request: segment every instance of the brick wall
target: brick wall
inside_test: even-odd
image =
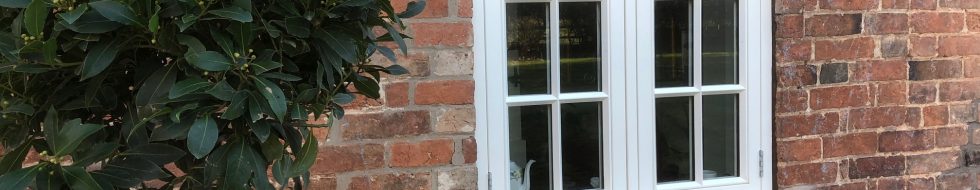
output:
[[[783,189],[978,189],[980,164],[980,126],[977,122],[977,108],[980,103],[980,1],[972,0],[774,0],[776,32],[775,49],[775,111],[776,160],[777,158],[776,185]]]
[[[349,105],[345,119],[327,127],[325,121],[309,121],[314,125],[321,125],[316,134],[328,140],[321,141],[319,158],[312,169],[313,189],[346,189],[350,190],[369,189],[437,189],[441,190],[476,189],[477,174],[475,165],[476,155],[476,144],[473,136],[476,125],[473,103],[474,95],[472,40],[472,0],[427,0],[426,10],[417,17],[407,20],[410,26],[408,34],[415,38],[407,43],[411,47],[408,55],[400,55],[398,62],[412,71],[409,76],[390,77],[383,80],[383,98],[378,100],[360,99]],[[408,0],[392,0],[397,10],[403,10]],[[379,56],[371,59],[379,64],[389,64],[386,58]]]

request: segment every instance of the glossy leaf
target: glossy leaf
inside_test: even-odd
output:
[[[248,92],[237,92],[230,101],[230,103],[223,114],[220,117],[221,119],[230,120],[236,119],[245,113],[246,103],[248,96]]]
[[[221,54],[217,52],[211,51],[205,51],[203,52],[189,52],[186,56],[189,63],[200,69],[207,71],[225,71],[230,69],[233,63],[228,58]]]
[[[252,17],[251,12],[236,6],[231,6],[223,8],[209,11],[207,12],[224,18],[233,20],[241,22],[252,22],[253,18]]]
[[[80,119],[74,119],[65,123],[55,138],[49,140],[54,156],[62,156],[72,152],[79,146],[82,140],[102,129],[102,125],[90,124],[82,124]]]
[[[20,169],[9,172],[0,176],[0,189],[9,190],[21,190],[26,189],[29,184],[34,180],[40,170],[40,167],[36,166],[29,167]]]
[[[112,41],[108,41],[97,44],[96,46],[89,51],[82,65],[81,74],[81,80],[85,80],[94,76],[100,73],[108,67],[115,59],[117,55],[119,50],[119,46],[123,43],[117,39]]]
[[[191,154],[200,159],[207,155],[214,147],[217,141],[218,133],[218,126],[214,119],[208,116],[204,116],[196,119],[194,123],[192,124],[187,137],[187,147]]]
[[[288,176],[293,177],[299,176],[307,172],[308,170],[315,162],[318,149],[318,144],[316,139],[314,135],[307,135],[306,142],[302,147],[296,154],[296,160],[290,167],[290,171]]]
[[[88,5],[86,4],[80,4],[72,10],[67,12],[59,13],[58,15],[64,22],[68,24],[72,24],[76,21],[87,11],[88,11]]]
[[[175,83],[178,70],[172,65],[156,71],[146,79],[138,90],[135,96],[135,101],[137,105],[146,105],[166,97],[172,87]]]
[[[215,84],[213,87],[205,92],[221,100],[226,101],[232,101],[237,91],[232,86],[228,84],[226,80],[222,80]]]
[[[71,189],[78,190],[101,190],[102,188],[94,179],[88,172],[86,172],[84,167],[78,166],[73,166],[69,167],[62,167],[62,173],[65,179],[68,183]]]
[[[142,25],[133,10],[128,6],[124,5],[119,2],[112,0],[102,0],[98,1],[89,3],[92,8],[106,18],[113,21],[124,24],[129,25]]]
[[[272,82],[262,78],[252,77],[252,79],[257,89],[260,93],[265,98],[276,117],[282,122],[286,112],[286,98],[282,90],[279,86]]]
[[[182,96],[188,94],[198,92],[206,87],[210,86],[210,82],[200,78],[194,77],[189,78],[176,83],[171,89],[169,93],[168,98],[174,99]]]
[[[112,21],[104,17],[98,13],[94,11],[89,11],[84,13],[73,23],[68,23],[64,21],[60,21],[67,28],[71,30],[79,33],[88,34],[93,34],[104,33],[116,30],[123,25],[117,22]]]
[[[44,37],[40,34],[43,32],[45,23],[47,21],[47,17],[50,12],[49,8],[45,1],[38,0],[34,0],[29,4],[24,12],[24,25],[30,35],[40,38]]]
[[[30,2],[31,4],[31,0],[0,0],[0,7],[13,8],[23,8],[27,7]]]
[[[21,168],[22,164],[25,159],[27,154],[31,149],[30,143],[24,143],[12,151],[8,152],[0,158],[0,175],[6,174],[8,172]]]
[[[150,161],[158,165],[162,165],[176,161],[180,158],[187,154],[182,150],[176,147],[170,145],[158,143],[151,143],[149,144],[141,145],[128,150],[122,153],[122,155],[136,157]]]

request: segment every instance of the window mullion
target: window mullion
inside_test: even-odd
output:
[[[690,29],[693,37],[693,42],[691,46],[693,50],[691,55],[693,62],[693,67],[691,71],[693,72],[693,86],[701,90],[702,86],[702,12],[702,0],[694,0],[692,8],[693,12],[691,16],[692,20],[692,25]],[[695,163],[694,169],[695,181],[699,184],[703,184],[704,179],[703,146],[703,140],[702,111],[703,107],[702,94],[700,92],[694,96],[693,117],[694,131],[693,135],[694,145],[694,149],[693,159]]]
[[[559,0],[551,0],[549,4],[549,39],[550,63],[550,93],[557,98],[561,93],[560,68],[561,64],[560,57],[560,43]],[[551,120],[551,157],[552,168],[551,181],[553,189],[564,189],[563,184],[563,173],[561,125],[561,99],[552,103]]]

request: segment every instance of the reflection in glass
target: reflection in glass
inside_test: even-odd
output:
[[[507,55],[508,63],[507,73],[508,79],[509,95],[543,94],[549,92],[548,86],[549,80],[549,54],[548,37],[549,27],[548,18],[549,12],[548,3],[509,3],[506,5],[507,21]]]
[[[562,104],[561,110],[562,134],[563,183],[564,189],[597,189],[602,188],[602,167],[603,163],[602,144],[602,112],[601,104],[597,102],[589,102],[587,103],[572,103]]]
[[[599,91],[601,63],[600,49],[600,6],[599,2],[561,2],[559,8],[560,38],[560,70],[561,92],[580,92]]]
[[[509,108],[510,163],[510,175],[512,183],[517,182],[521,182],[519,184],[530,182],[530,189],[551,189],[551,180],[550,173],[551,169],[550,156],[551,151],[550,112],[550,106],[544,105],[533,106],[513,107]]]
[[[692,77],[691,67],[692,63],[691,54],[691,46],[692,36],[690,28],[691,26],[692,5],[690,0],[657,0],[655,3],[655,57],[656,87],[669,87],[688,86],[692,85]]]
[[[737,0],[703,0],[702,9],[702,38],[702,82],[704,85],[721,84],[733,84],[737,83],[737,56],[738,46],[737,35],[738,23]]]
[[[693,140],[692,136],[693,132],[693,117],[692,113],[693,103],[692,97],[673,97],[669,98],[660,98],[656,99],[656,139],[657,161],[657,182],[686,181],[693,180]]]
[[[703,96],[703,132],[704,178],[707,179],[718,177],[737,176],[738,166],[738,99],[738,95],[732,94],[725,95],[709,95]]]

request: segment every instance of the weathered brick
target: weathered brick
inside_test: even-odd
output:
[[[914,9],[927,10],[933,10],[937,9],[937,0],[911,0],[910,7],[910,8]]]
[[[457,16],[464,18],[471,18],[473,15],[473,4],[472,0],[459,0],[457,1],[458,11]]]
[[[963,124],[977,121],[977,115],[975,107],[971,105],[967,104],[961,105],[950,105],[950,124]]]
[[[385,174],[366,176],[352,177],[347,189],[352,190],[389,190],[402,189],[406,190],[410,189],[415,190],[429,190],[432,186],[430,180],[431,177],[429,173],[395,173],[391,174]]]
[[[818,40],[814,42],[814,60],[843,60],[865,58],[870,58],[874,55],[875,43],[873,39],[869,37],[858,37],[860,38],[855,38],[840,40],[833,39],[825,40]]]
[[[788,13],[800,13],[805,10],[814,10],[817,4],[817,0],[774,0],[775,7],[774,5],[775,12],[779,14]]]
[[[874,92],[876,95],[876,105],[880,106],[885,105],[902,105],[906,103],[908,98],[908,87],[905,82],[891,82],[881,83],[874,85]]]
[[[400,142],[392,144],[390,152],[391,157],[390,163],[392,167],[412,167],[433,166],[450,164],[454,153],[454,144],[452,140],[446,139],[438,139],[436,140],[427,140],[416,143],[408,142]]]
[[[310,180],[309,188],[313,189],[324,190],[334,190],[338,188],[337,184],[337,180],[335,175],[328,175],[324,176],[311,176],[312,180]]]
[[[842,10],[867,10],[872,9],[877,7],[878,1],[874,0],[820,0],[819,6],[821,9]]]
[[[804,17],[799,14],[788,14],[786,15],[780,15],[776,17],[776,38],[800,38],[804,36]]]
[[[873,128],[893,126],[898,126],[905,123],[907,119],[907,108],[895,106],[893,107],[877,107],[857,109],[851,110],[848,115],[848,127],[859,129],[866,128]]]
[[[907,79],[908,69],[907,61],[903,60],[874,60],[870,61],[862,61],[854,64],[852,68],[852,81],[876,81],[899,80],[903,80]]]
[[[856,182],[852,183],[849,183],[837,185],[829,186],[821,188],[819,189],[822,190],[867,190],[868,186],[868,182]]]
[[[880,49],[881,53],[881,57],[886,58],[900,58],[908,56],[908,38],[903,36],[886,36],[879,39],[881,45]]]
[[[460,109],[451,109],[447,110],[438,116],[434,131],[442,133],[472,133],[476,126],[476,117],[474,109],[470,108],[462,108]]]
[[[455,105],[472,104],[474,99],[474,82],[471,80],[443,80],[441,81],[436,81],[420,82],[416,84],[414,96],[416,105],[429,105],[440,104]]]
[[[383,166],[384,162],[384,146],[377,144],[367,144],[363,145],[349,145],[329,146],[320,148],[316,163],[310,169],[312,174],[331,174],[339,172],[345,172],[359,170],[379,168]]]
[[[967,166],[976,166],[980,165],[980,150],[976,147],[966,147],[968,148],[964,148],[963,153],[964,151],[964,164]]]
[[[778,158],[780,162],[797,161],[810,161],[818,159],[821,157],[821,139],[818,138],[814,139],[808,139],[789,141],[781,141],[777,143]]]
[[[906,185],[909,189],[922,190],[935,190],[936,186],[935,181],[933,178],[915,178],[907,180],[907,185]]]
[[[477,169],[474,167],[468,167],[464,168],[459,168],[446,171],[439,171],[436,180],[438,190],[473,190],[477,189],[478,177]]]
[[[910,30],[908,24],[909,20],[908,15],[904,13],[880,13],[876,14],[869,14],[865,22],[866,29],[873,34],[897,34],[906,33]]]
[[[965,25],[964,20],[965,17],[963,13],[947,12],[921,12],[917,13],[913,13],[910,17],[911,28],[913,33],[952,33],[962,31]]]
[[[847,82],[849,74],[848,65],[847,63],[831,63],[822,65],[820,70],[819,79],[821,84],[829,84]]]
[[[940,6],[946,8],[950,8],[971,9],[976,9],[980,8],[980,2],[979,2],[975,0],[940,0]]]
[[[966,20],[967,30],[971,32],[980,32],[980,12],[968,12],[966,15]]]
[[[806,36],[838,36],[856,34],[861,34],[862,14],[826,14],[824,15],[815,15],[806,19]]]
[[[911,83],[909,89],[909,102],[917,104],[922,104],[935,102],[937,97],[937,90],[936,83],[930,82],[924,83]]]
[[[449,23],[427,22],[418,22],[416,23],[410,23],[410,27],[414,36],[413,42],[415,46],[424,47],[441,46],[464,47],[468,47],[472,45],[472,31],[473,25],[469,22],[457,22]]]
[[[824,163],[815,163],[786,166],[780,166],[777,170],[777,182],[779,186],[788,186],[808,184],[819,184],[833,182],[836,178],[838,171],[838,165],[833,162],[826,162]]]
[[[777,86],[782,87],[798,86],[811,85],[816,84],[817,80],[817,67],[813,65],[796,65],[792,66],[788,66],[782,67],[777,68],[777,76],[778,80]]]
[[[794,39],[785,39],[781,40],[777,40],[775,54],[776,52],[776,60],[779,62],[784,62],[803,61],[810,60],[811,55],[812,51],[812,41],[808,40]]]
[[[845,86],[829,87],[812,89],[810,92],[810,107],[815,110],[824,109],[850,107],[861,106],[869,104],[869,90],[867,86],[861,85],[855,85],[851,86]]]
[[[918,81],[939,79],[956,78],[963,77],[962,66],[959,60],[934,60],[930,61],[908,61],[909,69],[909,79]]]
[[[376,139],[409,136],[414,136],[430,132],[429,125],[429,111],[409,111],[395,112],[393,111],[380,114],[354,114],[346,116],[344,120],[347,121],[347,125],[343,127],[343,137],[350,140],[365,139]]]
[[[853,155],[862,155],[875,153],[878,147],[877,134],[873,132],[868,132],[864,133],[857,133],[844,135],[840,136],[826,137],[823,138],[823,157],[828,158]]]
[[[474,137],[470,137],[462,140],[462,145],[464,158],[464,162],[468,164],[471,164],[476,162],[477,158],[477,154],[478,150],[477,143]]]
[[[834,111],[829,113],[806,115],[780,116],[776,118],[776,133],[778,138],[794,137],[809,135],[814,135],[832,133],[838,130],[840,123],[840,115]]]
[[[879,152],[912,151],[926,150],[935,147],[934,145],[936,136],[934,130],[915,130],[911,131],[886,131],[879,134]]]
[[[905,157],[901,156],[892,156],[888,157],[872,157],[860,158],[852,160],[849,160],[848,178],[853,179],[858,179],[872,177],[870,178],[879,177],[896,176],[901,175],[905,169]]]
[[[936,37],[930,37],[916,36],[910,38],[910,45],[911,45],[909,54],[913,57],[933,57],[938,55],[938,41]]]
[[[980,58],[968,58],[963,60],[963,67],[964,77],[971,78],[975,78],[980,77]]]
[[[976,55],[980,55],[980,36],[948,36],[939,38],[939,47],[938,51],[940,56],[961,56]]]
[[[883,9],[908,9],[910,5],[910,0],[881,0],[881,5]]]
[[[803,90],[798,90],[793,89],[789,90],[782,90],[776,92],[775,102],[775,106],[776,112],[783,113],[790,112],[803,111],[807,109],[808,105],[807,91]]]
[[[391,107],[403,107],[409,104],[409,82],[398,82],[396,83],[392,83],[384,85],[385,105]]]
[[[949,127],[937,129],[937,133],[936,144],[937,147],[947,147],[960,146],[964,145],[968,143],[968,133],[964,127]]]
[[[946,82],[940,83],[939,88],[939,99],[944,102],[953,101],[958,101],[971,100],[975,99],[980,98],[980,81],[963,81],[959,82]]]
[[[960,166],[959,151],[946,151],[937,153],[918,155],[913,155],[907,156],[907,173],[911,175],[945,171],[951,169],[955,168]]]
[[[938,189],[948,190],[969,189],[973,189],[977,186],[977,182],[975,178],[971,178],[971,174],[963,172],[956,173],[944,174],[936,177],[936,184],[938,187]]]
[[[879,178],[879,179],[875,181],[875,185],[871,188],[868,189],[870,190],[896,190],[905,189],[905,185],[906,181],[901,178]]]
[[[437,51],[432,53],[429,63],[431,68],[432,74],[439,76],[467,76],[472,75],[474,62],[473,61],[472,52],[467,50],[465,51],[459,51],[443,50],[441,51]]]
[[[923,126],[931,126],[944,125],[948,123],[948,118],[949,114],[948,111],[948,107],[944,105],[937,106],[929,106],[923,108]]]

